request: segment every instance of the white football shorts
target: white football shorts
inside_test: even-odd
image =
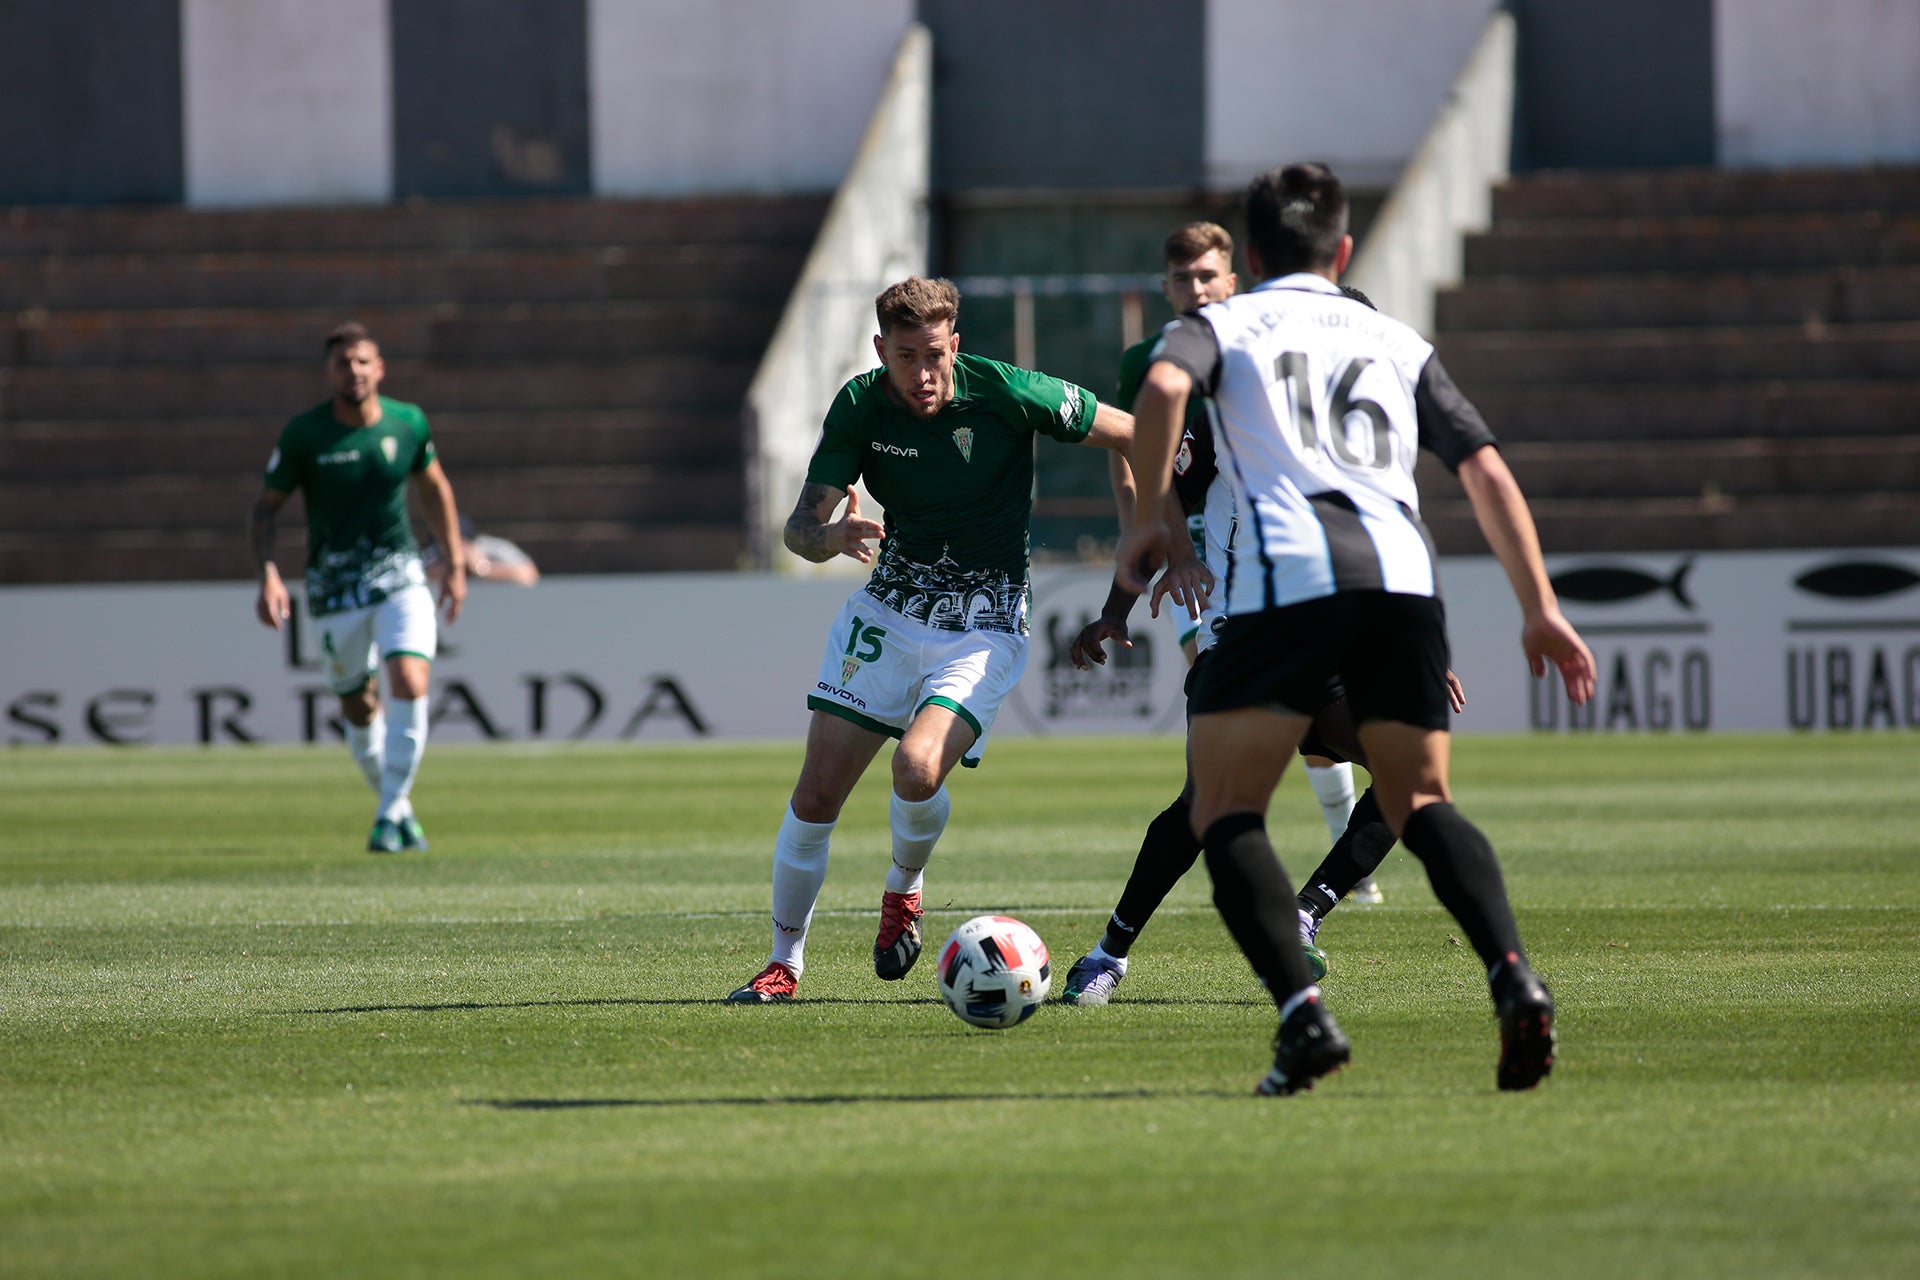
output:
[[[999,708],[1026,670],[1029,637],[996,631],[951,631],[932,628],[893,611],[862,590],[847,600],[830,630],[817,682],[807,699],[809,708],[836,715],[874,731],[899,739],[920,709],[932,703],[952,710],[975,729],[977,735],[961,763],[976,767]]]
[[[374,604],[313,619],[331,693],[342,697],[358,691],[374,676],[381,661],[399,655],[413,655],[432,661],[437,651],[437,625],[433,595],[426,585],[410,585]]]

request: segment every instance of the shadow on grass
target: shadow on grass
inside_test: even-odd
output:
[[[722,996],[667,998],[590,998],[495,1002],[467,1001],[430,1004],[377,1004],[313,1009],[285,1010],[280,1012],[310,1016],[399,1012],[419,1012],[423,1013],[576,1007],[693,1007],[727,1004]],[[935,997],[810,997],[804,1000],[781,1003],[772,1008],[803,1008],[816,1005],[829,1006],[917,1005],[938,1007],[942,1003]],[[1258,995],[1244,998],[1146,998],[1125,1000],[1124,1006],[1155,1007],[1224,1007],[1268,1005],[1270,1001]],[[766,1005],[747,1005],[738,1007],[766,1009]]]
[[[494,1002],[467,1001],[430,1004],[381,1004],[284,1011],[304,1015],[323,1015],[398,1012],[444,1012],[552,1008],[557,1007],[693,1007],[727,1004],[722,996],[670,998],[587,998]],[[776,1007],[804,1007],[808,1005],[939,1005],[939,999],[928,997],[898,997],[894,998],[813,998]],[[758,1008],[767,1006],[740,1006]]]
[[[819,1106],[868,1103],[901,1104],[941,1104],[961,1102],[990,1102],[1127,1101],[1184,1098],[1214,1098],[1239,1099],[1251,1097],[1253,1091],[1235,1092],[1220,1090],[1142,1089],[1121,1091],[980,1094],[952,1093],[666,1098],[532,1098],[467,1100],[462,1105],[506,1111],[555,1111],[612,1108],[766,1107]]]

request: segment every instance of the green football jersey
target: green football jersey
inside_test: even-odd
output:
[[[1157,333],[1152,336],[1127,348],[1122,354],[1114,403],[1116,407],[1130,413],[1149,364],[1151,353],[1159,338]]]
[[[425,414],[415,405],[380,397],[381,419],[369,427],[355,427],[338,422],[328,401],[297,416],[286,424],[266,468],[265,486],[284,493],[303,492],[310,538],[306,579],[309,611],[317,617],[377,603],[404,587],[426,581],[408,517],[406,480],[434,462],[435,454]]]
[[[991,630],[1024,634],[1027,628],[1029,536],[1034,477],[1032,440],[1036,431],[1071,444],[1086,438],[1097,410],[1097,398],[1076,384],[963,352],[955,358],[953,399],[932,419],[917,418],[888,396],[883,368],[850,380],[834,399],[808,470],[807,481],[848,490],[860,478],[885,509],[886,536],[865,590],[893,610],[942,630]]]

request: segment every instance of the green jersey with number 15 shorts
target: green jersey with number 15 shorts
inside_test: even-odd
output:
[[[806,480],[844,490],[860,478],[885,509],[885,535],[868,583],[850,598],[829,633],[823,664],[808,706],[898,738],[922,707],[937,703],[968,722],[976,736],[962,763],[975,765],[998,708],[1025,670],[1034,433],[1069,443],[1085,440],[1098,409],[1096,397],[1076,385],[992,360],[961,354],[955,359],[953,399],[931,419],[917,417],[889,398],[883,368],[855,378],[844,387],[829,411]]]
[[[1029,541],[1033,478],[1032,437],[1038,431],[1066,443],[1080,443],[1090,431],[1098,403],[1089,391],[1053,377],[962,352],[955,358],[953,399],[931,419],[918,418],[888,397],[883,368],[850,380],[832,403],[806,480],[845,490],[864,477],[868,490],[885,509],[885,535],[866,592],[898,612],[940,630],[991,630],[1025,634],[1027,621]]]
[[[286,424],[266,469],[265,486],[284,493],[300,490],[304,495],[309,539],[306,584],[309,610],[316,618],[378,603],[408,587],[425,584],[424,570],[407,515],[406,479],[432,464],[436,456],[425,414],[416,405],[380,397],[381,419],[371,426],[355,427],[337,421],[329,401],[298,415]]]

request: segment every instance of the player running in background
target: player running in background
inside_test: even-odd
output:
[[[1216,223],[1202,221],[1185,224],[1171,232],[1163,244],[1162,293],[1176,315],[1233,296],[1239,284],[1232,268],[1233,246],[1232,236]],[[1309,753],[1305,758],[1307,777],[1320,806],[1331,840],[1340,839],[1356,802],[1352,763]],[[1130,412],[1158,334],[1128,348],[1121,357],[1115,405]],[[1204,498],[1187,503],[1188,485],[1179,487],[1188,527],[1211,575],[1220,567],[1206,552]],[[1191,609],[1178,639],[1190,663],[1196,658],[1201,647],[1199,610]],[[1385,897],[1369,874],[1348,895],[1356,903],[1379,904]],[[1187,429],[1204,424],[1203,411],[1197,401],[1189,408]],[[1232,508],[1230,496],[1223,506],[1228,513]],[[1192,491],[1204,494],[1204,482]],[[1123,530],[1130,513],[1122,516]]]
[[[1028,552],[1035,433],[1125,453],[1131,444],[1131,418],[1069,382],[959,352],[958,292],[949,281],[913,278],[891,286],[876,298],[878,368],[847,382],[832,404],[784,539],[790,551],[816,563],[844,554],[864,564],[878,557],[868,582],[848,600],[830,630],[818,679],[807,700],[812,711],[803,767],[775,842],[772,903],[773,951],[766,968],[726,998],[740,1004],[790,1001],[803,971],[805,939],[825,876],[832,828],[860,776],[889,737],[900,739],[892,760],[892,865],[887,873],[874,952],[875,973],[884,980],[903,979],[919,957],[922,875],[950,813],[944,780],[957,763],[976,764],[1000,704],[1019,679],[1027,662]],[[885,526],[861,515],[854,483],[861,478],[885,509]]]
[[[289,420],[281,433],[250,515],[251,545],[261,573],[255,612],[262,623],[278,631],[289,614],[289,595],[274,558],[276,514],[296,489],[304,495],[308,526],[307,607],[317,627],[330,690],[340,698],[349,751],[379,799],[367,847],[373,853],[427,849],[425,831],[411,808],[410,792],[428,737],[428,678],[438,642],[434,603],[407,516],[407,481],[411,479],[439,545],[458,549],[460,538],[453,490],[436,455],[425,415],[417,406],[378,395],[385,368],[377,345],[362,325],[347,322],[327,334],[324,347],[331,399]],[[449,623],[457,618],[466,594],[464,556],[452,555],[439,590]],[[376,678],[384,661],[390,697],[383,708]]]
[[[1169,569],[1153,590],[1154,610],[1163,595],[1195,601],[1193,627],[1182,637],[1196,666],[1211,646],[1225,614],[1213,591],[1225,574],[1228,545],[1234,536],[1232,484],[1220,476],[1202,399],[1189,399],[1181,442],[1175,457],[1169,531],[1178,534],[1181,515],[1205,565],[1197,573],[1184,565],[1186,545],[1177,535],[1170,540]],[[1070,968],[1061,994],[1064,1003],[1082,1007],[1106,1005],[1128,970],[1131,946],[1173,887],[1198,858],[1201,848],[1188,823],[1192,786],[1191,765],[1181,795],[1149,827],[1126,886],[1099,942]],[[1323,918],[1344,899],[1379,902],[1365,890],[1395,842],[1370,788],[1357,804],[1348,805],[1345,825],[1329,832],[1335,843],[1300,892],[1298,906],[1302,944],[1316,980],[1327,973],[1327,958],[1315,943]],[[1309,767],[1336,764],[1347,772],[1350,795],[1352,764],[1365,767],[1365,756],[1343,696],[1336,692],[1298,748]],[[1114,585],[1099,617],[1088,624],[1070,644],[1070,658],[1081,670],[1105,661],[1105,641],[1130,644],[1127,619],[1137,596]],[[1451,710],[1464,709],[1464,691],[1451,671],[1446,673]],[[1147,363],[1142,356],[1121,388],[1129,404]],[[1372,309],[1371,299],[1357,289],[1341,285],[1342,294]],[[1185,310],[1232,296],[1229,287]],[[1171,276],[1175,241],[1170,236],[1168,257]],[[1152,347],[1146,342],[1128,353]]]
[[[1233,499],[1226,481],[1216,482],[1212,442],[1202,402],[1196,397],[1188,406],[1181,444],[1174,461],[1174,501],[1166,518],[1189,529],[1195,557],[1177,540],[1171,544],[1169,571],[1154,595],[1155,614],[1163,592],[1186,607],[1193,624],[1181,633],[1181,645],[1191,664],[1211,644],[1219,610],[1206,606],[1225,566],[1226,543],[1231,537]],[[1104,1006],[1126,973],[1131,945],[1162,901],[1198,857],[1201,846],[1190,830],[1191,777],[1178,798],[1149,824],[1128,881],[1100,941],[1070,968],[1061,997],[1069,1005]],[[1211,222],[1192,222],[1174,229],[1163,243],[1162,292],[1176,315],[1230,298],[1238,287],[1232,268],[1233,239],[1225,229]],[[1316,753],[1306,757],[1309,774],[1332,840],[1341,840],[1355,805],[1351,763]],[[1073,662],[1082,668],[1105,661],[1104,640],[1130,646],[1126,621],[1137,595],[1114,586],[1097,620],[1085,627],[1069,649]],[[1130,409],[1158,335],[1129,347],[1121,358],[1116,404]],[[1379,901],[1370,873],[1350,891],[1360,900]],[[1133,516],[1122,509],[1123,532]]]
[[[1258,1088],[1265,1094],[1294,1093],[1349,1060],[1349,1042],[1319,998],[1298,935],[1294,893],[1266,835],[1263,813],[1288,761],[1338,678],[1351,704],[1385,820],[1414,855],[1485,965],[1502,1038],[1496,1080],[1501,1089],[1530,1089],[1550,1072],[1555,1047],[1552,997],[1528,965],[1492,845],[1450,802],[1446,636],[1431,540],[1418,517],[1413,471],[1417,447],[1428,447],[1456,473],[1522,608],[1522,648],[1536,677],[1554,664],[1576,704],[1591,698],[1595,675],[1592,654],[1558,610],[1526,503],[1484,423],[1414,330],[1340,295],[1336,282],[1352,254],[1344,189],[1323,166],[1294,165],[1257,177],[1247,191],[1248,265],[1261,283],[1251,292],[1176,319],[1163,332],[1137,400],[1137,518],[1115,552],[1120,585],[1144,593],[1170,542],[1161,513],[1190,396],[1210,397],[1222,469],[1235,478],[1237,519],[1251,535],[1235,543],[1224,593],[1227,618],[1213,656],[1197,671],[1191,698],[1194,813],[1222,919],[1280,1007],[1273,1066]]]

